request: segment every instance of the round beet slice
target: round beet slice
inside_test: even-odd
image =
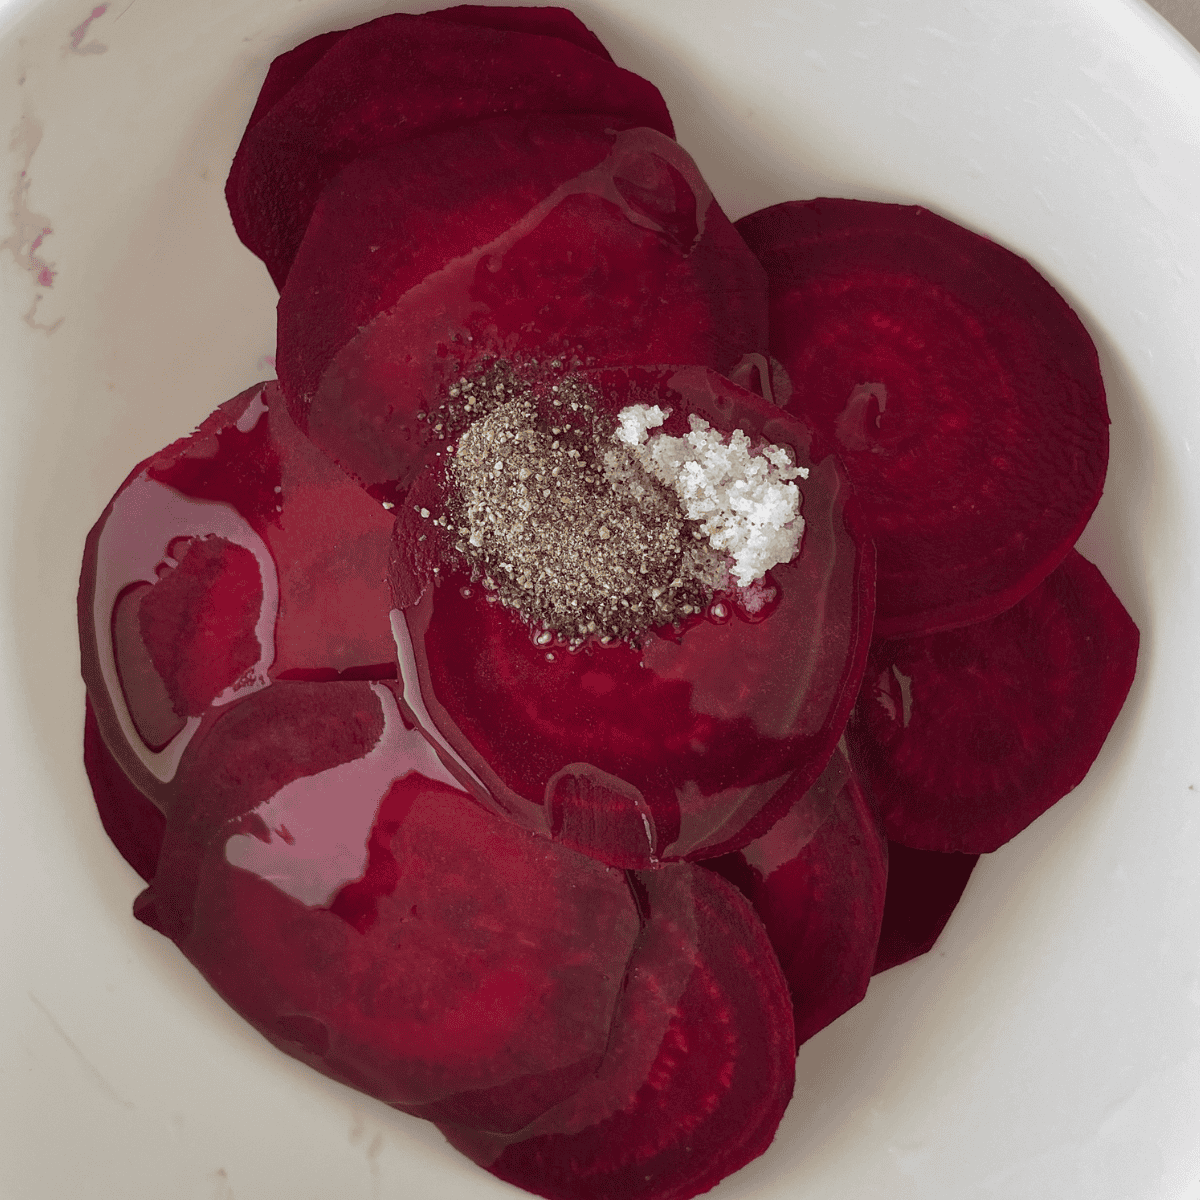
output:
[[[696,866],[675,865],[632,877],[643,903],[644,927],[630,963],[608,1053],[595,1075],[579,1092],[512,1138],[492,1137],[443,1124],[448,1141],[499,1178],[550,1200],[683,1200],[706,1191],[768,1149],[793,1088],[795,1049],[787,988],[763,930],[744,898],[727,882]]]
[[[771,349],[789,371],[795,391],[790,403],[840,455],[868,514],[878,551],[877,636],[923,633],[985,619],[1011,606],[1054,569],[1077,539],[1101,494],[1108,457],[1108,416],[1095,348],[1086,330],[1065,301],[1033,267],[1009,251],[924,209],[848,200],[822,199],[775,206],[742,219],[737,227],[767,269],[771,292]]]
[[[873,970],[885,908],[885,893],[892,895],[888,846],[876,815],[840,748],[810,792],[766,833],[738,851],[704,863],[738,886],[752,903],[779,958],[792,995],[798,1046],[859,1002],[865,994]]]
[[[312,440],[381,499],[397,503],[426,462],[442,447],[427,415],[463,375],[490,358],[596,366],[653,362],[695,363],[724,373],[767,342],[766,284],[762,269],[716,203],[690,157],[675,143],[649,128],[606,133],[593,119],[508,118],[447,133],[347,169],[325,191],[279,302],[279,374],[295,418]]]
[[[483,20],[391,14],[326,39],[314,49],[298,48],[268,82],[268,102],[258,107],[235,156],[225,194],[241,241],[262,259],[281,288],[322,188],[347,162],[429,132],[504,113],[592,113],[608,115],[624,124],[649,126],[671,136],[673,131],[663,99],[651,84],[578,43],[580,38],[563,39],[562,21],[551,22],[555,36],[525,31],[538,23],[514,22],[523,28],[496,28]]]
[[[879,945],[872,973],[878,973],[927,953],[933,947],[962,896],[979,856],[912,849],[889,841],[887,887]]]
[[[331,358],[379,314],[391,308],[407,291],[459,259],[493,243],[579,175],[592,171],[612,155],[617,134],[610,117],[518,114],[477,121],[463,127],[415,138],[389,151],[357,159],[331,181],[314,210],[306,235],[280,296],[277,358],[281,385],[297,402],[292,409],[301,420]]]
[[[79,596],[82,671],[99,730],[123,770],[138,788],[157,799],[174,774],[180,756],[203,722],[225,706],[279,678],[395,677],[387,572],[393,517],[323,455],[295,428],[275,384],[249,389],[215,411],[196,431],[137,466],[97,521],[86,542]]]
[[[1096,567],[1073,550],[1059,567],[1018,605],[984,623],[932,635],[874,642],[860,697],[847,732],[857,770],[878,803],[889,838],[916,849],[975,854],[996,850],[1080,782],[1098,753],[1131,687],[1137,659],[1139,631]]]
[[[427,18],[460,24],[561,38],[610,62],[611,57],[600,41],[575,15],[564,9],[552,8],[517,8],[462,5],[424,14]],[[273,59],[247,124],[248,131],[306,75],[332,45],[342,38],[348,30],[337,30],[316,36]],[[235,159],[227,189],[233,195],[239,195],[246,158],[240,154]]]
[[[396,636],[405,701],[415,718],[457,758],[461,776],[485,802],[526,827],[614,865],[638,869],[662,861],[708,857],[743,845],[764,830],[817,779],[832,753],[858,689],[870,629],[872,557],[835,456],[811,462],[806,428],[764,400],[701,368],[633,368],[584,373],[612,414],[635,402],[670,408],[666,431],[686,430],[693,414],[721,431],[742,430],[749,438],[791,448],[796,462],[811,469],[801,488],[805,530],[798,554],[765,577],[773,599],[755,616],[730,604],[647,634],[638,648],[621,641],[550,647],[502,604],[492,603],[452,557],[442,575],[427,574],[420,550],[432,525],[409,511],[397,525]]]
[[[406,725],[386,683],[282,683],[247,699],[225,713],[182,766],[155,877],[136,907],[139,917],[168,936],[232,1006],[276,1046],[323,1072],[405,1111],[500,1133],[515,1131],[574,1093],[601,1064],[639,924],[637,907],[623,874],[514,828],[482,810],[449,778],[427,740]]]

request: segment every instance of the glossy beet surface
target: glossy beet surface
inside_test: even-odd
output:
[[[252,388],[219,408],[196,431],[135,468],[88,536],[80,588],[79,609],[83,673],[98,726],[125,773],[146,793],[159,799],[190,739],[226,705],[280,678],[394,677],[395,652],[388,621],[387,563],[393,518],[298,434],[273,383]]]
[[[690,157],[675,143],[650,129],[614,130],[605,119],[503,117],[434,136],[349,166],[324,192],[279,302],[279,377],[296,419],[313,441],[381,498],[397,502],[439,444],[420,418],[442,401],[463,372],[492,356],[528,364],[553,358],[589,366],[654,362],[695,363],[724,372],[767,345],[767,291],[762,269],[717,205]]]
[[[273,1042],[332,1076],[406,1110],[500,1132],[519,1128],[576,1090],[602,1061],[627,960],[639,931],[637,909],[623,874],[524,833],[482,811],[449,778],[426,740],[404,726],[393,694],[385,684],[282,682],[230,707],[185,758],[176,782],[158,871],[137,909],[142,918],[171,938],[235,1008]]]
[[[559,37],[568,21],[551,19],[551,37],[536,31],[538,22],[509,22],[525,28],[503,28],[472,21],[393,13],[335,36],[324,34],[315,47],[301,47],[269,83],[269,105],[257,112],[238,149],[225,190],[238,235],[265,262],[277,286],[282,286],[322,188],[348,163],[420,135],[502,113],[596,113],[614,117],[622,124],[648,126],[670,136],[673,131],[664,102],[652,85],[581,44],[585,36]]]
[[[774,596],[754,618],[730,600],[725,617],[690,617],[677,633],[667,627],[648,634],[641,645],[587,643],[580,651],[537,645],[528,627],[450,564],[440,583],[419,575],[422,556],[413,554],[422,523],[398,522],[397,637],[406,702],[459,760],[461,773],[496,810],[532,829],[615,865],[638,868],[673,859],[706,857],[743,844],[770,825],[816,779],[833,750],[858,686],[870,627],[872,562],[870,546],[848,505],[844,479],[833,457],[814,463],[802,488],[805,531],[797,558],[772,569],[766,581]],[[807,431],[797,421],[711,372],[692,367],[601,371],[588,375],[612,413],[637,401],[672,408],[666,432],[686,429],[687,414],[793,449],[798,464],[809,464]]]
[[[1094,760],[1124,702],[1134,676],[1139,639],[1136,627],[1095,566],[1073,550],[1062,565],[1023,601],[998,617],[966,628],[918,638],[886,640],[873,645],[862,692],[848,734],[856,765],[880,808],[889,837],[913,848],[974,854],[995,850],[1080,782]]]
[[[868,515],[879,553],[877,636],[928,632],[985,619],[1013,605],[1057,565],[1078,538],[1101,494],[1108,456],[1108,417],[1095,347],[1074,312],[1035,268],[1007,250],[922,208],[832,199],[778,205],[744,218],[737,226],[768,271],[771,290],[771,351],[789,371],[794,389],[790,405],[840,454]]]
[[[780,961],[792,995],[798,1045],[863,999],[874,966],[885,907],[885,891],[891,888],[889,850],[876,815],[839,748],[819,780],[770,830],[741,850],[706,863],[744,891],[764,924],[771,944]]]
[[[513,1138],[490,1137],[443,1125],[450,1142],[503,1180],[555,1200],[684,1200],[708,1189],[767,1149],[792,1091],[795,1053],[787,988],[760,924],[736,889],[700,867],[678,865],[635,875],[634,886],[642,905],[643,928],[627,975],[614,1037],[604,1064],[584,1089]]]

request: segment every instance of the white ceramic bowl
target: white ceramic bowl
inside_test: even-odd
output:
[[[983,864],[934,953],[876,979],[864,1004],[801,1049],[797,1095],[770,1153],[719,1187],[720,1197],[822,1200],[1196,1200],[1200,1195],[1200,674],[1200,474],[1200,57],[1145,6],[1128,0],[587,0],[576,6],[620,61],[661,85],[687,146],[733,217],[768,203],[819,194],[921,202],[1026,254],[1075,302],[1100,347],[1112,413],[1112,463],[1106,495],[1083,541],[1143,630],[1141,664],[1128,705],[1083,786]],[[222,199],[223,176],[270,58],[309,35],[385,12],[375,0],[116,0],[89,11],[89,0],[0,0],[0,161],[12,211],[0,229],[0,583],[0,730],[2,865],[0,1193],[15,1200],[312,1200],[423,1196],[471,1200],[515,1194],[448,1150],[436,1131],[328,1082],[276,1053],[223,1006],[168,943],[130,918],[139,883],[101,833],[80,763],[82,699],[73,620],[77,572],[84,533],[130,467],[271,368],[274,294],[263,268],[236,241]]]

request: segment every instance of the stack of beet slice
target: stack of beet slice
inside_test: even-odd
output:
[[[1132,683],[1139,634],[1099,572],[1072,548],[1104,486],[1108,420],[1094,347],[1074,313],[1032,266],[924,209],[829,199],[782,205],[730,223],[680,146],[659,92],[615,64],[593,34],[566,10],[461,7],[421,16],[395,15],[310,40],[273,63],[228,178],[235,228],[280,285],[278,379],[224,403],[197,431],[135,467],[88,537],[79,596],[87,769],[106,831],[147,885],[134,912],[174,942],[225,999],[273,1044],[328,1075],[440,1127],[450,1142],[499,1178],[555,1200],[688,1200],[767,1149],[792,1092],[795,1047],[859,1001],[873,974],[928,951],[956,906],[979,855],[997,849],[1080,781],[1099,751]],[[671,437],[694,421],[785,451],[803,469],[804,538],[747,602],[737,591],[629,643],[593,637],[553,645],[477,585],[445,527],[429,520],[457,434],[444,416],[465,384],[502,366],[540,395],[567,379],[590,390],[608,421],[629,404],[660,405]]]

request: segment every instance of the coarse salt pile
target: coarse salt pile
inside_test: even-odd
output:
[[[739,587],[747,587],[761,579],[772,566],[790,561],[797,551],[804,531],[800,492],[793,480],[807,478],[808,469],[796,466],[786,448],[768,444],[755,449],[746,433],[735,429],[727,438],[699,416],[689,415],[690,432],[681,437],[649,433],[663,424],[669,414],[656,405],[632,405],[620,411],[615,439],[629,447],[642,468],[678,495],[685,517],[698,523],[712,550],[733,559],[728,571]]]

